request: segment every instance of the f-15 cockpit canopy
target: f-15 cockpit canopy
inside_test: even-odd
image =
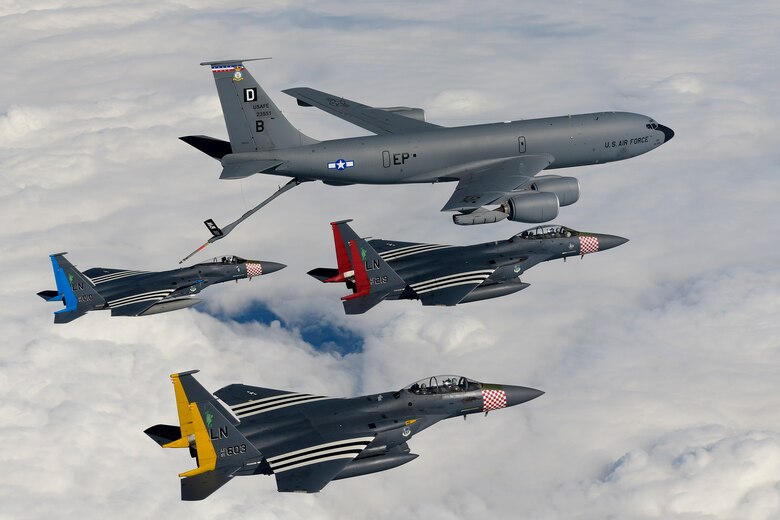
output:
[[[442,394],[446,393],[463,392],[481,389],[482,384],[478,382],[462,376],[452,375],[438,375],[422,379],[404,388],[405,390],[418,395]]]
[[[535,239],[560,238],[568,238],[580,234],[575,230],[564,226],[550,225],[545,226],[538,226],[526,230],[514,236],[514,238],[527,239]]]
[[[246,262],[246,260],[240,257],[236,256],[223,256],[221,257],[216,257],[211,260],[211,263],[217,263],[229,265],[232,265]]]

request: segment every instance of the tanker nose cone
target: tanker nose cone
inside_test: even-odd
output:
[[[512,406],[526,402],[536,398],[544,394],[544,392],[540,390],[528,387],[504,385],[504,390],[506,394],[507,402],[507,406]]]
[[[609,249],[622,245],[629,241],[629,239],[623,237],[611,235],[598,235],[599,250],[603,251]]]
[[[262,261],[260,263],[262,267],[262,274],[269,274],[278,271],[287,267],[286,265],[281,263],[273,262]]]
[[[658,129],[662,131],[663,132],[665,136],[665,141],[663,142],[667,142],[669,141],[673,138],[675,134],[674,131],[670,128],[666,126],[658,124]]]

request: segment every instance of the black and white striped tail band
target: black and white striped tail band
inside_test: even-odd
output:
[[[330,397],[311,395],[312,394],[289,393],[267,398],[250,401],[240,404],[231,406],[231,409],[236,416],[241,419],[258,414],[267,412],[300,404],[328,399]]]
[[[161,300],[163,299],[173,292],[173,290],[167,290],[155,291],[133,295],[113,300],[108,302],[109,307],[114,308],[150,300]]]
[[[95,284],[100,284],[105,282],[112,281],[128,277],[146,273],[147,272],[141,271],[120,271],[116,272],[91,278],[91,281]]]
[[[380,253],[380,255],[385,261],[389,261],[416,254],[425,252],[454,247],[449,245],[425,244],[420,245],[410,246]]]
[[[360,437],[321,444],[275,456],[266,459],[274,473],[278,473],[314,464],[340,459],[353,459],[372,441],[374,437]]]
[[[412,289],[418,294],[420,294],[436,290],[440,290],[459,285],[470,284],[480,284],[492,274],[494,270],[480,270],[456,274],[411,284]]]

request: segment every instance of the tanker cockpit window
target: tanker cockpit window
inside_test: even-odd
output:
[[[646,128],[649,129],[655,130],[658,129],[658,123],[651,119],[647,125],[646,123]]]
[[[462,392],[481,389],[481,383],[475,381],[462,376],[450,375],[440,375],[422,379],[406,387],[405,390],[418,395],[426,395]]]

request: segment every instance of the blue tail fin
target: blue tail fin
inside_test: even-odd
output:
[[[66,308],[55,312],[55,323],[66,323],[74,320],[88,311],[104,307],[106,303],[103,297],[98,292],[93,283],[69,262],[64,257],[65,253],[50,254],[57,290],[58,291],[43,291],[38,294],[48,301],[62,301]]]

